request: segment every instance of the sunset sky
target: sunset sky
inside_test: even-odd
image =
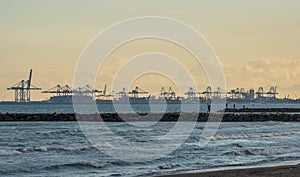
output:
[[[33,84],[46,90],[58,84],[65,85],[71,85],[75,67],[81,53],[90,40],[97,34],[109,26],[129,18],[144,16],[160,16],[173,18],[188,24],[198,30],[209,42],[215,50],[223,67],[228,89],[243,87],[247,89],[252,88],[278,86],[278,90],[283,97],[287,92],[291,97],[300,97],[300,0],[209,0],[205,1],[197,0],[113,0],[50,0],[46,1],[36,0],[0,0],[0,55],[1,65],[0,100],[13,100],[13,92],[5,90],[17,82],[28,77],[29,69],[33,68]],[[132,42],[110,56],[111,63],[102,72],[104,78],[95,85],[101,89],[112,77],[114,70],[129,58],[140,52],[156,50],[174,55],[186,64],[196,78],[199,87],[202,91],[208,83],[202,70],[194,70],[192,60],[188,53],[183,52],[176,52],[178,47],[164,41],[146,40]],[[147,90],[159,92],[160,85],[165,83],[163,78],[159,79],[154,77],[146,76],[135,82]],[[48,98],[51,95],[44,95],[36,91],[33,95],[33,100]]]

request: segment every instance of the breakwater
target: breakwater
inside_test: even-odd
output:
[[[298,108],[246,108],[236,109],[232,108],[228,108],[224,111],[226,112],[233,113],[300,113],[300,109]]]
[[[208,113],[166,113],[162,115],[158,113],[144,114],[139,114],[142,116],[137,116],[134,114],[119,114],[113,113],[101,114],[101,119],[99,114],[87,114],[83,115],[69,114],[13,114],[6,113],[8,114],[0,114],[0,121],[4,122],[5,121],[94,121],[117,122],[121,122],[125,121],[122,118],[126,117],[126,121],[168,121],[172,122],[177,121],[195,121],[196,118],[198,122],[207,122],[209,116],[209,121],[220,121],[220,116],[216,116],[219,114],[210,114],[210,118]],[[248,112],[238,113],[240,112],[232,113],[226,112],[223,117],[221,121],[226,122],[245,122],[268,121],[296,122],[300,122],[300,114],[274,113],[246,113]]]

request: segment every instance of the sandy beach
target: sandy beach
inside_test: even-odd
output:
[[[178,177],[299,177],[300,175],[300,164],[296,164],[298,165],[292,165],[278,166],[270,167],[254,168],[244,169],[228,170],[224,170],[211,172],[195,173],[188,174],[168,175],[163,177],[169,177],[173,176]]]

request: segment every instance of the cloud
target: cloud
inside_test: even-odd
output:
[[[299,81],[300,71],[300,60],[292,59],[260,59],[262,60],[257,60],[245,63],[239,66],[235,67],[231,67],[225,68],[225,73],[227,82],[229,87],[234,87],[257,88],[261,86],[268,86],[272,85],[275,86],[279,86],[279,88],[285,89],[296,85],[300,85],[300,79]]]

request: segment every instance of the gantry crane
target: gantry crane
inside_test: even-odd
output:
[[[107,92],[107,85],[105,84],[103,91],[98,91],[98,93],[102,93],[96,96],[97,97],[106,99],[110,99],[108,98],[113,97],[113,93],[115,92],[113,92],[109,94]]]
[[[168,92],[164,89],[166,88],[162,87],[160,95],[162,98],[167,98],[168,96]]]
[[[67,85],[64,86],[58,85],[48,90],[44,91],[41,92],[44,93],[51,93],[56,95],[54,96],[66,96],[70,95],[68,96],[72,95],[72,88]]]
[[[167,92],[164,87],[162,87],[160,95],[162,98],[175,99],[176,99],[176,94],[173,90],[172,87],[169,87],[169,89]]]
[[[237,88],[234,90],[232,90],[229,92],[228,93],[232,99],[244,99],[249,93],[250,92],[246,92],[245,89],[246,88]]]
[[[100,92],[99,91],[92,88],[88,85],[87,85],[83,87],[79,87],[76,89],[72,89],[70,86],[66,85],[62,87],[61,85],[58,85],[48,90],[41,92],[44,93],[51,93],[56,95],[54,96],[73,96],[71,95],[80,96],[89,96],[94,97],[94,94],[98,92]]]
[[[211,99],[212,91],[212,90],[211,86],[208,86],[204,92],[201,93],[204,95],[204,96],[206,100],[207,100]]]
[[[169,99],[173,99],[172,100],[176,99],[176,94],[173,90],[172,87],[169,87],[168,95]]]
[[[270,87],[270,88],[269,92],[265,93],[265,94],[269,96],[270,99],[275,99],[277,94],[278,94],[277,90],[277,86],[273,86],[275,87]]]
[[[200,92],[197,90],[191,87],[189,87],[188,91],[185,93],[183,94],[187,95],[188,100],[189,99],[192,99],[199,98],[199,96]]]
[[[136,87],[136,88],[127,94],[133,95],[131,96],[134,98],[139,98],[139,95],[142,94],[148,94],[150,93],[142,89],[137,86]]]
[[[121,91],[116,93],[117,94],[119,99],[127,97],[127,93],[125,88],[124,87]]]
[[[29,102],[31,101],[30,96],[30,91],[33,90],[41,90],[41,88],[36,87],[32,85],[32,69],[30,70],[29,79],[27,81],[23,80],[22,80],[11,87],[6,89],[9,90],[14,90],[15,92],[15,102]]]
[[[99,91],[95,89],[93,89],[90,85],[86,85],[83,87],[78,87],[77,89],[73,90],[73,94],[76,96],[89,96],[93,98],[94,98],[95,93],[102,92],[100,91]]]

